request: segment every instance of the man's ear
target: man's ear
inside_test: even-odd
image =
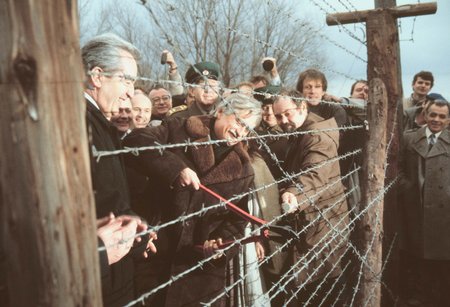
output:
[[[307,110],[307,102],[305,101],[301,101],[300,105],[299,105],[298,109],[303,112]]]
[[[95,66],[90,72],[90,79],[89,77],[90,82],[89,83],[93,85],[96,88],[100,88],[102,85],[102,81],[104,77],[102,74],[102,70],[103,71],[100,67]]]
[[[219,109],[218,108],[217,113],[215,117],[218,119],[220,119],[222,117],[223,113],[223,109]]]
[[[194,87],[189,86],[187,90],[189,95],[194,96]]]

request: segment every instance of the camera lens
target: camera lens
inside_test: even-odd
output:
[[[273,61],[271,60],[265,60],[262,65],[264,70],[267,71],[271,71],[273,69],[274,65]]]

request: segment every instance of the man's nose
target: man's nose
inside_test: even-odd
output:
[[[129,86],[127,86],[127,90],[126,93],[127,97],[131,99],[134,95],[134,86],[133,84]]]

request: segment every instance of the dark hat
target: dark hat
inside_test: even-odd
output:
[[[209,79],[218,80],[218,79],[220,75],[220,68],[218,64],[211,62],[201,62],[190,66],[186,73],[185,77],[185,81],[190,84],[194,84],[195,83],[201,79],[205,78]]]
[[[441,94],[435,93],[429,93],[426,97],[427,100],[440,100],[447,101]]]
[[[268,104],[273,104],[277,95],[280,93],[281,87],[282,86],[269,85],[264,87],[263,87],[256,89],[255,88],[254,98],[259,101],[262,102],[263,105]]]

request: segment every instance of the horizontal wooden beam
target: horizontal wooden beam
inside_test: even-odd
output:
[[[437,9],[437,2],[429,2],[431,3],[426,3],[406,5],[398,6],[393,8],[381,9],[381,8],[370,10],[352,11],[343,13],[327,14],[326,21],[327,25],[332,26],[330,25],[346,24],[362,22],[366,22],[367,17],[370,12],[375,11],[387,10],[396,18],[416,16],[423,15],[432,14],[436,13]]]

